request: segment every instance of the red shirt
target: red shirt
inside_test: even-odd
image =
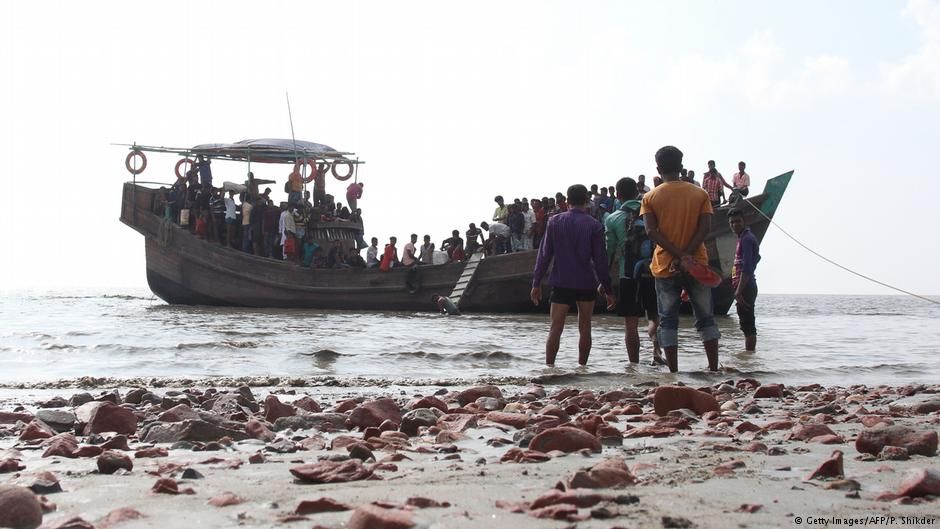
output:
[[[703,177],[702,187],[708,194],[710,201],[714,202],[720,200],[722,188],[724,184],[723,176],[719,172],[715,171],[713,172],[706,172]]]
[[[348,185],[346,195],[347,199],[353,198],[358,199],[362,197],[363,188],[362,184],[356,183]]]

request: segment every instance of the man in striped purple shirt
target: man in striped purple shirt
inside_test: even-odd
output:
[[[546,365],[554,366],[566,317],[571,307],[576,306],[578,313],[579,345],[579,365],[586,366],[592,345],[591,320],[597,294],[605,295],[609,310],[615,305],[616,301],[612,294],[603,226],[587,212],[588,192],[584,185],[573,185],[567,190],[569,210],[550,217],[537,258],[530,297],[534,304],[539,305],[541,298],[541,284],[549,265],[554,262],[548,281],[552,288],[550,302],[551,325],[546,344]]]

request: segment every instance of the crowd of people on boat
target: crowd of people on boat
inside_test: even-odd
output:
[[[346,186],[346,205],[325,191],[326,165],[316,166],[306,178],[295,169],[283,185],[288,200],[275,203],[270,187],[259,193],[257,186],[213,186],[210,159],[200,159],[169,188],[160,187],[153,208],[168,220],[188,229],[198,237],[263,257],[292,261],[313,269],[375,268],[386,271],[393,268],[460,262],[479,252],[487,256],[538,250],[550,218],[570,209],[564,193],[538,198],[515,198],[508,202],[501,196],[494,197],[496,207],[489,222],[470,223],[463,233],[456,229],[436,247],[429,235],[424,235],[420,244],[418,234],[412,234],[399,255],[397,237],[392,237],[381,249],[375,236],[368,245],[364,238],[362,211],[358,206],[365,184],[357,181]],[[696,180],[694,171],[683,169],[679,179],[704,188],[714,208],[727,202],[731,196],[747,196],[750,181],[745,162],[740,162],[730,185],[709,159],[701,184]],[[589,189],[587,212],[601,223],[622,206],[614,187],[594,184]],[[314,225],[332,222],[346,223],[356,231],[351,246],[336,238],[325,249],[313,235]],[[636,178],[639,197],[650,191],[644,174]],[[657,175],[652,182],[654,188],[663,182]],[[312,193],[304,188],[311,183]],[[725,188],[733,191],[726,195]]]
[[[214,187],[209,159],[201,159],[171,186],[159,188],[154,203],[154,211],[169,221],[186,228],[199,238],[235,248],[250,254],[277,259],[292,260],[312,268],[366,267],[357,250],[366,247],[362,230],[362,210],[356,206],[363,193],[364,183],[354,181],[346,188],[346,206],[325,192],[325,170],[319,170],[307,180],[296,171],[292,172],[283,186],[288,199],[275,204],[270,187],[260,193],[257,186],[226,185]],[[357,235],[353,249],[347,250],[338,239],[329,248],[323,249],[313,238],[312,227],[321,222],[348,223],[356,228]],[[304,189],[304,184],[314,182],[313,193]],[[249,175],[249,182],[254,182],[253,175]]]

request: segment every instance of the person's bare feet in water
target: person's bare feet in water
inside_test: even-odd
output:
[[[651,329],[649,333],[651,340],[653,344],[653,355],[650,364],[652,366],[668,365],[668,364],[664,356],[657,337],[655,329]]]

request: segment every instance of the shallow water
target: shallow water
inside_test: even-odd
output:
[[[613,316],[596,317],[593,349],[588,368],[577,368],[577,334],[573,317],[569,322],[555,368],[545,368],[543,345],[548,326],[547,315],[471,315],[448,317],[429,313],[290,310],[169,306],[145,291],[126,292],[35,292],[7,293],[0,298],[0,385],[33,384],[82,377],[231,377],[250,376],[333,377],[332,381],[382,384],[460,384],[483,380],[511,382],[574,383],[602,386],[632,384],[650,380],[698,382],[745,376],[788,383],[855,384],[892,384],[940,381],[940,306],[901,296],[802,296],[762,295],[758,301],[759,346],[757,354],[745,354],[735,315],[718,319],[723,334],[720,357],[725,372],[715,375],[704,373],[706,362],[689,317],[682,320],[679,376],[648,366],[649,344],[644,340],[640,366],[628,365],[623,345],[622,321]]]

